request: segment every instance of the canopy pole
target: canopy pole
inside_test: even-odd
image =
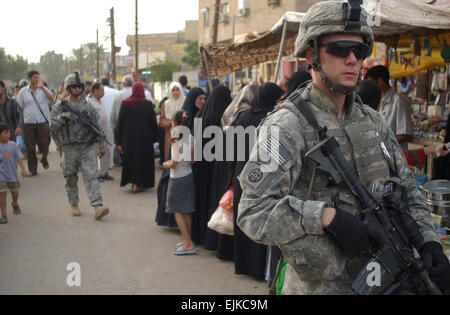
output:
[[[205,67],[205,69],[207,73],[208,85],[209,85],[210,93],[212,93],[213,89],[213,85],[210,77],[210,73],[209,66],[206,54],[204,49],[200,49],[202,50],[202,56]]]
[[[284,48],[286,36],[287,28],[288,23],[285,21],[283,21],[283,29],[280,47],[277,63],[275,73],[274,80],[275,84],[278,80],[281,68],[281,63],[283,55]]]

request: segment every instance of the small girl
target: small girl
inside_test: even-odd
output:
[[[185,255],[196,254],[198,250],[195,248],[191,239],[192,219],[192,213],[195,212],[195,183],[192,169],[192,165],[194,149],[194,139],[187,128],[188,118],[186,113],[182,111],[177,111],[172,117],[171,146],[171,159],[163,164],[163,169],[170,169],[170,178],[168,186],[166,212],[170,214],[174,214],[178,227],[183,237],[183,242],[177,245],[177,249],[173,255]]]

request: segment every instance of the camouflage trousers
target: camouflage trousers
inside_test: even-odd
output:
[[[65,179],[65,187],[70,205],[78,205],[79,201],[79,194],[77,182],[78,182],[78,172],[81,170],[86,191],[89,199],[92,206],[102,205],[103,203],[101,192],[100,184],[97,179],[97,148],[95,144],[88,146],[85,144],[75,144],[73,145],[68,145],[63,147],[63,164],[62,166]]]

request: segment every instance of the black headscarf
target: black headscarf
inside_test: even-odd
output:
[[[272,111],[275,106],[277,101],[285,93],[279,86],[274,83],[269,82],[263,84],[258,90],[255,95],[252,104],[252,112],[268,111]]]
[[[364,104],[369,106],[376,111],[378,110],[378,107],[381,100],[381,91],[379,87],[374,81],[368,80],[367,79],[361,81],[358,90],[358,94],[360,97],[363,103]]]
[[[196,117],[202,118],[202,124],[203,130],[209,126],[221,126],[221,118],[223,114],[228,106],[232,101],[231,95],[231,91],[227,87],[223,86],[219,86],[214,89],[212,93],[209,97],[207,102],[201,110],[197,113]]]
[[[312,80],[311,74],[308,71],[304,70],[300,70],[302,71],[295,72],[288,81],[287,84],[288,88],[287,93],[285,97],[285,99],[288,97],[297,90],[298,87],[308,81]]]
[[[193,128],[194,119],[199,110],[195,105],[195,103],[198,97],[202,95],[205,95],[205,92],[200,88],[192,88],[187,96],[183,106],[182,109],[188,116],[188,122],[187,127],[191,129]]]

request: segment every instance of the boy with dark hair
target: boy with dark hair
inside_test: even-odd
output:
[[[10,126],[4,123],[0,123],[0,206],[2,214],[2,218],[0,220],[0,224],[6,224],[8,221],[6,210],[6,201],[8,189],[11,193],[12,197],[12,205],[15,215],[19,215],[21,212],[18,202],[20,183],[17,174],[17,165],[18,163],[22,171],[22,176],[26,178],[27,174],[22,159],[22,154],[17,144],[13,142],[9,141],[11,135],[10,132]]]

